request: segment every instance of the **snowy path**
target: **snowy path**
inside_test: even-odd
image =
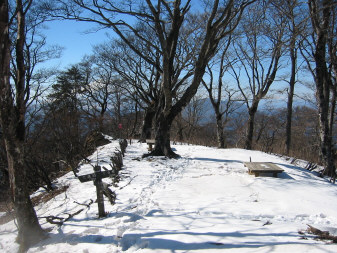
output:
[[[297,231],[306,229],[308,224],[332,232],[337,231],[337,188],[323,179],[290,164],[280,158],[260,152],[237,149],[227,149],[223,150],[198,146],[175,145],[176,152],[183,157],[174,161],[163,157],[140,159],[141,155],[146,152],[146,145],[135,143],[127,148],[121,180],[116,190],[117,196],[116,204],[112,207],[106,199],[105,204],[108,217],[97,220],[97,207],[96,202],[60,227],[41,222],[45,228],[51,227],[50,238],[33,248],[28,252],[79,252],[83,253],[94,252],[158,252],[337,252],[337,245],[314,240],[311,236],[306,236],[307,240],[302,240]],[[83,207],[75,203],[86,203],[95,198],[95,188],[91,182],[80,184],[71,172],[59,180],[58,184],[70,184],[68,191],[56,197],[47,203],[38,207],[37,212],[40,217],[50,215],[60,216],[72,213]],[[279,178],[250,176],[243,164],[251,158],[255,162],[274,162],[285,170]],[[0,251],[5,252],[13,252],[17,245],[9,245],[15,234],[15,228],[11,222],[2,226],[0,232]],[[100,148],[98,154],[94,154],[91,159],[98,159],[101,165],[108,166],[109,159],[116,146],[116,142]],[[93,169],[85,164],[81,169],[81,174],[87,174]]]
[[[157,189],[149,194],[153,203],[153,208],[143,220],[132,229],[123,234],[121,249],[131,252],[172,252],[202,251],[208,252],[228,250],[242,252],[283,252],[320,251],[322,244],[312,245],[312,241],[299,240],[298,230],[305,228],[307,224],[336,227],[336,212],[332,209],[329,217],[324,213],[320,213],[310,200],[312,185],[293,179],[305,176],[314,183],[317,179],[306,172],[289,171],[285,178],[255,178],[247,174],[247,170],[242,163],[252,157],[257,161],[270,161],[283,164],[282,160],[260,152],[236,150],[221,150],[199,147],[182,146],[177,148],[177,152],[188,159],[183,158],[178,160],[176,164],[182,163],[183,176],[176,177],[174,181],[166,181],[165,186],[153,185],[152,189]],[[330,194],[331,198],[335,199],[336,191],[329,193],[331,189],[330,184],[319,182],[327,187],[327,202]],[[297,191],[292,200],[289,195],[293,190]],[[324,251],[329,252],[330,246],[324,244]],[[331,253],[335,250],[337,246],[331,246]],[[316,197],[320,198],[321,193],[317,193]]]

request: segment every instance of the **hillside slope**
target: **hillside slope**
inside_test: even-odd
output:
[[[36,208],[42,227],[50,230],[50,238],[31,248],[29,252],[213,252],[337,252],[337,245],[324,241],[315,240],[314,236],[307,233],[301,235],[297,232],[307,230],[307,224],[334,234],[337,230],[337,188],[324,179],[317,177],[312,173],[290,164],[281,158],[261,152],[238,149],[220,149],[197,146],[179,145],[173,146],[183,158],[172,160],[161,157],[140,159],[141,155],[146,152],[146,144],[134,143],[127,148],[120,183],[115,187],[111,187],[117,194],[116,204],[112,206],[105,198],[105,206],[108,213],[107,218],[97,219],[97,203],[90,203],[96,199],[95,187],[92,182],[80,183],[73,173],[68,173],[54,184],[69,186],[68,190]],[[255,162],[274,162],[285,170],[278,178],[268,177],[256,177],[249,175],[243,163],[251,158]],[[17,246],[13,241],[16,233],[14,223],[10,222],[0,227],[0,248],[2,252],[15,252]],[[97,162],[109,169],[110,158],[118,145],[114,142],[99,148],[97,152],[89,157],[93,164]],[[44,217],[51,216],[64,217],[79,212],[61,226],[48,223]],[[80,167],[80,174],[92,173],[92,167],[86,164]],[[104,179],[107,183],[111,179]]]

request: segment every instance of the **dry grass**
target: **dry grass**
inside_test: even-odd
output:
[[[49,192],[45,192],[37,196],[32,198],[31,200],[34,206],[35,206],[41,203],[44,203],[50,200],[56,196],[66,191],[69,187],[70,186],[66,185]],[[0,225],[6,224],[7,223],[15,218],[15,213],[14,211],[12,202],[9,200],[0,203],[0,211],[5,213],[4,215],[0,217]]]

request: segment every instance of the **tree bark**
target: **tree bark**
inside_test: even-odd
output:
[[[336,174],[334,162],[334,154],[332,142],[332,138],[329,121],[330,93],[332,85],[331,75],[327,67],[326,50],[328,35],[328,31],[330,20],[333,3],[331,0],[326,0],[322,1],[322,7],[316,0],[310,0],[309,3],[312,24],[315,30],[315,37],[316,35],[314,58],[316,66],[315,73],[316,95],[318,103],[320,134],[320,150],[323,163],[325,169],[323,174],[335,178]]]
[[[143,155],[146,156],[165,156],[171,158],[176,158],[180,157],[174,152],[173,151],[170,144],[170,131],[171,127],[174,117],[166,117],[162,114],[161,113],[159,117],[156,121],[155,143],[155,147],[153,151],[149,154]]]
[[[329,136],[333,136],[334,126],[334,122],[336,110],[337,87],[334,84],[331,88],[332,97],[331,98],[331,108],[329,114],[329,129],[330,131]]]
[[[290,50],[291,58],[291,75],[289,83],[289,90],[288,94],[287,111],[286,130],[286,134],[285,151],[286,155],[289,155],[290,150],[291,146],[291,139],[292,121],[293,103],[294,91],[296,79],[296,67],[297,55],[295,47],[295,45],[293,45]]]
[[[334,163],[334,157],[332,143],[332,137],[330,134],[329,123],[328,118],[328,112],[324,112],[324,108],[328,109],[321,97],[320,99],[319,97],[319,112],[320,134],[321,145],[320,149],[322,158],[325,169],[323,173],[325,175],[327,175],[333,178],[335,175],[335,171],[336,169]]]
[[[286,128],[285,153],[288,156],[291,148],[292,132],[292,125],[293,103],[294,92],[296,81],[297,57],[297,48],[296,43],[298,38],[300,34],[301,26],[300,22],[296,21],[299,14],[296,10],[299,4],[297,0],[293,1],[286,1],[286,11],[289,15],[286,15],[289,20],[289,27],[288,29],[290,33],[290,38],[289,49],[291,64],[291,71],[289,83],[288,100],[287,105]]]
[[[223,118],[221,113],[219,112],[217,113],[216,114],[216,118],[217,130],[217,134],[218,148],[225,148],[225,140],[223,126]]]
[[[130,136],[135,136],[136,132],[136,130],[138,123],[139,110],[138,109],[138,104],[136,101],[135,105],[135,109],[134,107],[135,113],[135,117],[133,126],[131,131]]]
[[[183,117],[181,112],[177,117],[176,121],[177,129],[177,135],[178,141],[183,142],[184,140],[184,135],[183,130],[184,132]]]
[[[141,135],[141,138],[140,141],[145,143],[146,139],[151,139],[152,135],[152,131],[153,121],[155,117],[155,111],[153,107],[148,107],[145,111]]]
[[[21,129],[13,133],[3,132],[7,137],[7,134],[13,136],[13,139],[5,137],[5,144],[7,152],[8,168],[10,180],[10,186],[12,199],[16,215],[18,227],[18,234],[17,241],[20,245],[20,251],[24,252],[32,245],[40,241],[46,235],[40,226],[26,186],[27,180],[26,171],[24,163],[24,143],[22,140],[18,140],[17,136],[22,129]],[[11,125],[8,127],[15,127]]]
[[[252,145],[254,133],[255,117],[257,111],[258,105],[259,104],[253,104],[249,109],[249,116],[248,123],[247,134],[245,144],[245,149],[250,150],[251,150],[253,145]]]
[[[23,5],[21,0],[17,0],[17,41],[16,45],[17,67],[17,76],[15,86],[16,93],[14,103],[10,82],[10,49],[8,11],[8,2],[4,0],[0,0],[0,30],[1,60],[0,67],[1,71],[0,92],[0,118],[7,155],[11,195],[16,215],[18,227],[18,235],[17,240],[20,245],[19,252],[25,252],[30,246],[41,240],[44,236],[44,232],[40,226],[26,186],[26,169],[24,161],[25,127],[25,114],[26,110],[25,97],[25,73],[24,58],[25,24],[25,15],[23,9]]]

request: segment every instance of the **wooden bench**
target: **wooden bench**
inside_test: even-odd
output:
[[[268,162],[245,162],[244,164],[248,169],[248,173],[251,174],[255,174],[255,177],[257,177],[261,174],[259,173],[272,173],[273,175],[273,177],[277,177],[278,172],[279,173],[283,173],[281,172],[285,171],[275,164]]]
[[[153,145],[155,144],[155,140],[153,139],[147,139],[146,142],[148,145],[148,151],[150,151],[150,153],[153,149]]]

